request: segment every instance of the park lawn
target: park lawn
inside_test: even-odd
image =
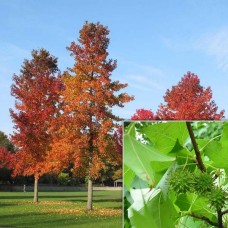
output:
[[[122,228],[122,191],[115,190],[117,191],[94,191],[94,210],[90,212],[85,211],[87,199],[87,192],[82,191],[78,192],[39,192],[39,203],[36,204],[32,202],[33,198],[33,192],[0,192],[0,227],[24,227],[22,228],[37,227],[47,228],[56,227],[63,227],[90,228],[94,227],[105,228]]]

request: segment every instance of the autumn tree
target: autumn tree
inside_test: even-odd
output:
[[[6,168],[10,167],[11,169],[10,163],[11,155],[7,149],[8,148],[2,147],[0,147],[0,169],[2,168]]]
[[[47,151],[50,150],[50,144],[52,141],[52,133],[50,129],[51,124],[59,113],[58,104],[60,95],[60,91],[64,88],[61,82],[57,65],[57,58],[53,56],[47,51],[43,49],[32,51],[32,60],[25,60],[20,72],[20,75],[13,75],[13,84],[11,88],[11,93],[16,99],[14,112],[11,108],[10,113],[14,123],[15,131],[12,136],[12,140],[18,149],[15,155],[15,159],[14,174],[27,175],[34,175],[34,202],[38,202],[38,181],[41,175],[45,174],[46,156]]]
[[[155,114],[150,110],[142,109],[137,109],[135,114],[131,117],[131,120],[156,120],[157,118]]]
[[[87,209],[92,210],[92,184],[95,179],[99,177],[99,170],[103,169],[106,162],[108,162],[114,157],[112,151],[113,131],[120,119],[112,113],[112,107],[117,106],[124,107],[124,103],[131,101],[134,98],[125,93],[118,92],[127,86],[127,84],[123,84],[118,81],[111,81],[111,74],[117,65],[116,60],[108,59],[108,54],[107,49],[109,44],[109,40],[108,36],[109,32],[108,28],[98,23],[90,23],[86,22],[80,31],[78,43],[72,42],[68,49],[75,60],[75,64],[69,73],[64,74],[63,79],[66,88],[63,94],[63,98],[65,105],[62,119],[65,120],[65,129],[61,130],[65,137],[65,141],[68,137],[72,139],[73,144],[69,142],[65,142],[65,149],[68,148],[68,151],[74,163],[74,169],[87,176],[88,184],[88,196]]]
[[[14,146],[10,141],[8,137],[4,132],[0,131],[0,181],[13,183],[12,182],[11,174],[11,170],[13,167],[13,161],[15,150]]]
[[[164,97],[165,104],[161,104],[158,109],[157,114],[158,118],[165,120],[221,120],[224,116],[224,110],[217,113],[218,108],[214,101],[211,101],[212,97],[212,92],[210,87],[205,88],[200,85],[200,80],[197,75],[190,72],[186,72],[188,73],[182,77],[180,82],[176,86],[172,86],[171,90],[168,89]]]

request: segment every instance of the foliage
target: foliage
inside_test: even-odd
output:
[[[60,185],[64,185],[65,186],[69,184],[71,177],[70,179],[69,173],[67,173],[61,172],[57,177],[58,184]]]
[[[0,181],[4,183],[12,183],[11,173],[12,173],[11,169],[13,168],[13,159],[14,155],[13,154],[11,154],[15,152],[15,148],[8,138],[4,133],[0,131]]]
[[[7,135],[4,134],[4,132],[0,131],[0,147],[8,148],[6,149],[11,152],[15,152],[15,149],[13,144],[12,144],[7,136]]]
[[[135,114],[131,117],[131,120],[156,120],[157,118],[151,110],[141,109],[137,109]],[[122,154],[122,137],[123,139],[122,131],[122,127],[120,127],[115,131],[114,135],[115,145],[118,152]]]
[[[218,108],[213,100],[211,102],[212,96],[212,92],[210,87],[204,88],[200,85],[200,81],[197,75],[190,72],[186,72],[188,73],[182,77],[180,82],[176,86],[172,86],[171,90],[167,89],[165,97],[164,95],[164,100],[167,104],[161,104],[158,109],[157,114],[158,118],[165,120],[173,120],[171,119],[180,120],[221,120],[224,116],[224,110],[220,111],[220,113],[217,113]]]
[[[151,110],[141,109],[137,109],[135,114],[131,117],[131,120],[156,120],[157,118]]]
[[[118,81],[111,81],[111,74],[117,66],[116,60],[108,59],[108,54],[107,49],[109,44],[109,40],[108,36],[109,32],[108,28],[98,23],[95,24],[86,22],[80,31],[78,43],[72,42],[68,48],[75,61],[74,67],[70,69],[70,72],[65,72],[62,78],[65,85],[65,90],[63,93],[63,99],[64,105],[63,110],[63,114],[60,118],[62,128],[59,130],[57,139],[53,145],[55,156],[61,157],[62,163],[66,161],[72,161],[74,165],[73,169],[80,171],[80,174],[88,177],[91,181],[97,179],[100,175],[100,170],[105,168],[105,163],[112,161],[116,163],[116,160],[121,160],[122,156],[115,153],[113,134],[114,128],[118,127],[117,122],[120,118],[112,114],[111,108],[115,106],[124,107],[124,103],[131,101],[134,98],[125,93],[120,93],[120,90],[125,88],[128,84],[123,84]],[[51,154],[50,158],[54,159]],[[58,151],[58,156],[55,152]]]
[[[228,172],[228,164],[226,159],[228,146],[228,124],[225,122],[211,122],[193,122],[190,126],[198,137],[194,137],[196,145],[190,135],[189,124],[182,122],[143,122],[139,123],[133,122],[125,125],[124,134],[124,218],[125,227],[140,227],[144,226],[157,228],[158,227],[187,227],[191,228],[196,227],[223,227],[226,223],[228,199],[228,180],[227,176]],[[209,129],[217,129],[215,134]],[[202,161],[198,158],[197,152],[198,150]],[[203,166],[198,165],[202,162]]]
[[[7,149],[7,148],[4,147],[0,147],[0,168],[6,168],[11,169],[13,168],[14,154],[10,153]]]
[[[211,207],[214,207],[216,209],[220,209],[224,207],[224,206],[228,201],[227,191],[226,193],[222,188],[218,187],[214,188],[209,194],[209,196],[208,196]]]
[[[58,103],[59,102],[60,92],[63,88],[61,81],[59,76],[55,76],[58,74],[57,59],[44,49],[32,51],[32,60],[25,60],[22,66],[20,76],[14,75],[13,78],[13,84],[11,88],[11,93],[16,99],[14,112],[11,108],[10,113],[14,123],[14,127],[16,130],[12,136],[12,142],[17,146],[18,150],[15,156],[14,171],[14,175],[20,174],[25,175],[34,175],[38,179],[42,174],[48,172],[45,170],[47,162],[46,158],[46,152],[50,149],[50,144],[52,140],[51,124],[55,119],[59,112]]]
[[[117,169],[114,173],[113,178],[113,180],[122,179],[122,173],[123,175],[122,168]]]

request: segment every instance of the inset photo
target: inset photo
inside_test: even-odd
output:
[[[216,121],[131,121],[125,121],[123,130],[124,192],[124,228],[140,228],[144,227],[159,228],[169,228],[228,227],[228,122]]]

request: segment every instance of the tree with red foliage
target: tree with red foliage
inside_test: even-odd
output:
[[[11,168],[11,163],[12,165],[11,160],[11,155],[8,151],[7,148],[3,147],[0,147],[0,168]]]
[[[55,119],[59,112],[58,104],[60,96],[60,93],[63,88],[57,65],[57,59],[44,49],[32,51],[32,60],[25,60],[19,76],[15,75],[13,77],[14,83],[11,88],[11,94],[16,97],[15,107],[16,111],[10,110],[11,116],[15,125],[14,127],[16,130],[12,136],[12,141],[18,149],[15,154],[14,175],[20,174],[21,175],[34,175],[34,202],[38,202],[38,181],[41,175],[42,175],[48,170],[45,170],[46,162],[46,154],[49,149],[50,151],[50,144],[52,141],[52,133],[50,129],[51,124]]]
[[[111,108],[114,106],[124,107],[124,103],[131,101],[134,98],[125,93],[116,93],[125,88],[128,84],[123,84],[118,81],[111,81],[111,74],[118,64],[111,59],[107,59],[108,55],[107,49],[109,42],[108,36],[109,32],[108,28],[98,23],[95,24],[86,22],[80,31],[79,44],[72,42],[68,49],[75,60],[74,66],[71,70],[72,76],[67,71],[63,77],[66,88],[63,94],[64,106],[64,112],[61,118],[65,124],[61,130],[61,134],[64,135],[64,153],[63,157],[71,158],[74,163],[74,168],[87,176],[88,184],[88,194],[87,209],[92,210],[92,195],[93,197],[92,186],[93,181],[100,176],[99,171],[104,168],[106,162],[108,162],[115,156],[112,152],[113,135],[112,134],[114,128],[119,126],[115,123],[121,119],[113,114]]]
[[[141,109],[137,109],[135,114],[131,117],[131,120],[156,120],[157,118],[151,110]]]
[[[167,104],[161,104],[158,109],[157,114],[158,118],[164,120],[221,120],[224,116],[224,110],[220,111],[220,113],[217,113],[218,108],[213,100],[211,102],[212,96],[212,92],[210,87],[204,88],[200,85],[200,80],[197,75],[190,72],[186,72],[188,73],[182,77],[180,82],[176,86],[172,86],[171,90],[167,89],[165,97],[164,95],[164,100]]]

